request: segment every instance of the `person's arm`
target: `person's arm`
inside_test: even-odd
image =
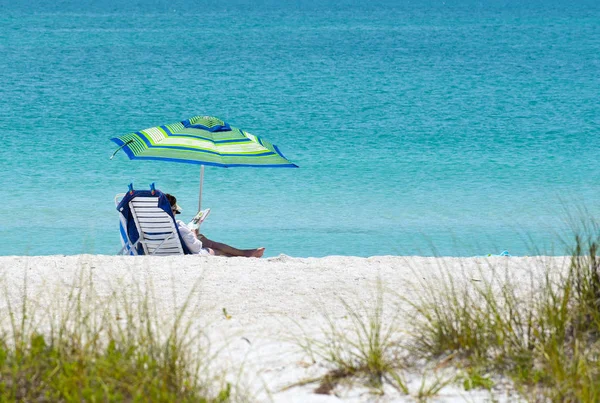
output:
[[[184,241],[190,252],[194,254],[199,254],[202,248],[202,243],[188,227],[181,221],[177,221],[179,232],[183,241]]]

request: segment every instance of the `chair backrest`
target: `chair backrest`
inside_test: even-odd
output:
[[[120,230],[123,247],[120,253],[135,255],[143,254],[150,255],[181,255],[189,252],[181,240],[175,220],[165,195],[158,190],[142,191],[130,191],[129,193],[116,195],[115,202],[117,209],[120,213]]]
[[[147,255],[183,255],[184,253],[182,246],[173,217],[158,207],[158,197],[135,197],[128,203],[139,234],[139,242]]]

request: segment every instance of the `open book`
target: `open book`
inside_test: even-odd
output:
[[[191,221],[187,224],[188,228],[192,229],[193,230],[199,228],[201,223],[206,219],[210,212],[210,208],[208,208],[198,212]]]

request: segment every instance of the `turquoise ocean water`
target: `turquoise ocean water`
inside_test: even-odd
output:
[[[213,209],[202,230],[208,237],[242,247],[267,246],[267,256],[384,255],[431,255],[472,256],[509,250],[513,255],[565,252],[560,239],[568,236],[567,213],[585,207],[592,218],[600,216],[600,3],[593,1],[254,1],[219,1],[156,0],[147,2],[30,0],[0,2],[0,182],[3,202],[0,211],[0,255],[115,254],[120,248],[113,198],[131,182],[140,189],[155,181],[159,189],[176,194],[188,220],[198,207],[199,166],[130,160],[122,153],[109,160],[116,147],[110,137],[196,115],[213,115],[275,143],[300,169],[206,168],[203,205]]]

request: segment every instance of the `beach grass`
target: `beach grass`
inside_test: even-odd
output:
[[[209,365],[215,357],[207,349],[202,332],[194,328],[186,320],[192,307],[190,294],[167,321],[157,315],[156,303],[152,296],[151,287],[139,288],[129,292],[119,290],[104,296],[96,294],[91,272],[82,271],[76,283],[72,285],[62,303],[45,306],[43,300],[37,300],[27,293],[27,278],[24,279],[24,291],[17,307],[10,301],[8,288],[4,287],[6,330],[0,334],[0,401],[61,401],[70,402],[91,401],[224,402],[230,399],[232,387],[217,376],[210,375]]]
[[[315,385],[314,394],[339,394],[339,386],[351,388],[358,386],[369,389],[369,399],[391,393],[397,397],[426,401],[433,399],[447,386],[456,382],[457,378],[456,373],[441,370],[439,361],[433,360],[424,364],[417,362],[419,358],[407,347],[410,338],[402,321],[401,313],[393,310],[384,303],[386,299],[393,300],[395,293],[385,287],[383,281],[379,278],[373,294],[365,301],[349,301],[339,298],[344,314],[341,318],[330,313],[325,309],[321,309],[325,325],[317,335],[301,331],[302,337],[292,336],[292,340],[314,363],[318,363],[326,369],[325,373],[318,376],[310,377],[286,386],[283,390],[311,384]]]
[[[314,362],[323,362],[327,369],[325,374],[298,382],[288,386],[285,389],[301,385],[316,384],[315,394],[331,394],[340,383],[359,384],[368,388],[377,395],[383,393],[384,384],[390,385],[403,394],[408,394],[409,390],[403,375],[403,371],[407,365],[402,357],[401,331],[393,317],[385,315],[383,302],[385,291],[382,283],[378,282],[376,293],[373,297],[374,303],[370,306],[356,302],[349,302],[339,297],[339,302],[343,307],[345,314],[342,321],[333,317],[327,310],[321,310],[325,325],[319,336],[311,335],[302,332],[303,336],[293,338],[295,342]]]
[[[446,360],[462,372],[463,385],[466,390],[475,388],[492,389],[497,379],[508,378],[520,394],[527,399],[559,401],[600,401],[600,258],[597,254],[599,243],[593,236],[576,236],[568,268],[564,271],[554,271],[549,267],[535,273],[523,266],[523,273],[527,273],[530,281],[525,283],[499,268],[491,268],[485,274],[483,270],[475,277],[442,271],[436,280],[421,280],[419,298],[405,301],[412,306],[413,340],[410,347],[411,353],[426,360]]]

